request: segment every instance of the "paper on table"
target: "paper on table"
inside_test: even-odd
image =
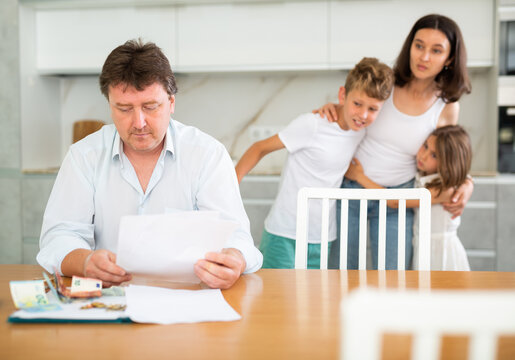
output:
[[[117,264],[132,274],[164,278],[171,281],[198,283],[201,282],[194,273],[194,265],[196,261],[203,258],[208,251],[221,251],[237,227],[237,223],[219,218],[219,213],[210,211],[187,211],[167,214],[130,216],[121,217],[118,243]]]
[[[194,290],[178,290],[154,287],[134,285],[130,285],[126,290],[126,300],[127,306],[126,313],[132,321],[143,323],[171,324],[176,323],[187,323],[211,321],[234,321],[242,318],[225,300],[219,289]]]

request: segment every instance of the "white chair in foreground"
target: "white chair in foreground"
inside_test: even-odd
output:
[[[340,238],[340,269],[347,269],[348,200],[360,200],[359,249],[359,270],[366,270],[367,226],[367,200],[379,200],[378,269],[385,270],[386,246],[386,200],[399,200],[398,217],[398,269],[405,269],[405,236],[406,200],[415,199],[420,200],[419,213],[419,256],[418,260],[419,270],[430,270],[430,250],[431,196],[429,191],[424,188],[394,189],[352,189],[318,188],[303,188],[299,190],[297,204],[296,253],[295,269],[307,269],[307,240],[309,217],[308,200],[313,199],[322,199],[321,230],[321,252],[320,269],[327,269],[328,253],[329,222],[330,206],[330,200],[341,200],[341,218],[336,220],[341,223]]]
[[[381,358],[383,334],[412,334],[411,360],[436,360],[440,358],[440,339],[442,335],[469,335],[469,359],[476,360],[496,359],[497,339],[500,335],[515,335],[515,291],[482,291],[448,290],[421,292],[414,290],[402,291],[394,290],[380,291],[376,289],[362,288],[351,293],[342,300],[341,307],[342,334],[341,341],[341,359],[346,360],[375,360]]]

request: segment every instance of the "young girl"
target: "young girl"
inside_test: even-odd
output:
[[[471,165],[472,154],[469,136],[462,127],[455,125],[451,125],[438,128],[431,133],[419,150],[416,156],[416,161],[418,172],[415,178],[415,186],[420,187],[425,187],[429,189],[432,197],[431,224],[431,270],[449,270],[466,271],[470,270],[465,250],[457,235],[457,229],[460,223],[460,217],[452,218],[452,214],[444,210],[441,204],[450,200],[456,188],[462,185],[467,179],[467,175]],[[366,176],[363,168],[358,160],[354,159],[348,170],[349,175],[365,188],[381,188]],[[416,210],[413,233],[414,269],[418,268],[418,215]],[[418,207],[418,200],[407,200],[406,207]],[[398,207],[398,201],[387,201],[388,206],[394,208]]]

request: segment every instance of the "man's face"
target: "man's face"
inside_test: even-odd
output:
[[[353,90],[346,94],[344,87],[341,87],[339,96],[340,104],[343,104],[343,113],[338,118],[338,122],[341,128],[345,130],[349,130],[358,131],[363,129],[373,123],[382,106],[385,101],[367,96],[365,92],[357,89]]]
[[[109,87],[109,103],[111,110],[111,116],[119,134],[124,144],[124,151],[128,154],[140,154],[160,152],[162,148],[165,135],[170,121],[170,117],[174,110],[174,96],[169,97],[163,86],[157,82],[140,91],[136,90],[133,86],[128,86],[126,89],[126,84],[121,84]]]

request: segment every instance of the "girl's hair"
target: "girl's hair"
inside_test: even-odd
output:
[[[430,136],[435,136],[435,149],[438,162],[437,171],[440,176],[428,184],[426,188],[436,188],[438,191],[438,195],[445,189],[452,187],[458,187],[467,179],[467,175],[471,167],[472,153],[471,145],[469,136],[465,130],[459,125],[451,125],[438,128],[432,132]]]
[[[471,92],[471,86],[466,66],[467,58],[466,50],[462,34],[457,24],[451,19],[445,16],[437,14],[430,14],[419,19],[414,25],[404,43],[400,53],[393,68],[395,76],[395,85],[402,87],[408,83],[413,77],[410,66],[410,55],[412,43],[418,30],[423,29],[433,29],[441,31],[447,38],[451,46],[449,57],[451,63],[447,66],[436,76],[435,81],[440,92],[440,97],[447,103],[457,102],[463,94]]]
[[[345,87],[346,93],[348,94],[355,89],[363,91],[369,97],[383,101],[385,101],[389,96],[393,87],[394,78],[392,69],[387,65],[381,62],[376,58],[365,57],[349,72],[346,78]]]

